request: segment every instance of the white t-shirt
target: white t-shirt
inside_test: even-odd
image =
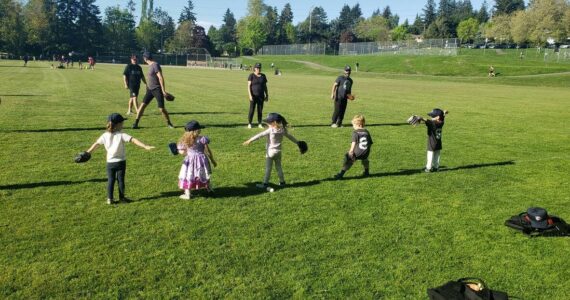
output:
[[[107,151],[107,162],[112,163],[126,160],[125,147],[125,142],[130,142],[132,138],[130,135],[120,132],[113,132],[115,133],[107,132],[101,135],[97,141],[98,144],[103,145]]]

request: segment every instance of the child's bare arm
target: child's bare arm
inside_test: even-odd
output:
[[[349,152],[350,156],[353,156],[355,147],[356,146],[356,142],[352,142],[351,145]]]
[[[145,149],[146,150],[150,150],[155,148],[154,146],[150,146],[143,143],[137,139],[132,137],[131,142],[140,147]]]
[[[95,150],[99,147],[99,145],[96,141],[86,152],[92,153]]]
[[[210,160],[213,166],[215,167],[217,166],[217,162],[215,160],[213,156],[213,154],[209,146],[207,145],[205,145],[205,151],[206,155]]]

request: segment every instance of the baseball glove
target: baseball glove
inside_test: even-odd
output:
[[[175,96],[169,93],[167,93],[164,95],[166,100],[169,101],[173,101],[175,100]]]
[[[420,123],[421,118],[419,116],[413,115],[408,118],[407,123],[409,123],[411,125],[415,126]]]
[[[304,141],[299,141],[297,145],[298,145],[300,153],[303,154],[305,154],[308,150],[308,146],[306,142]]]
[[[348,94],[347,97],[348,100],[354,101],[356,98],[356,96],[352,94]]]
[[[91,157],[91,154],[88,152],[84,151],[79,153],[75,156],[74,161],[77,163],[83,163],[89,161]]]
[[[168,148],[171,154],[174,155],[178,155],[179,153],[177,148],[177,144],[173,142],[172,142],[168,144]]]

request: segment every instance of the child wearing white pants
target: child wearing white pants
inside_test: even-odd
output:
[[[435,108],[428,114],[431,118],[431,120],[426,120],[421,117],[419,121],[425,123],[427,130],[427,160],[425,168],[425,173],[434,172],[438,172],[440,165],[440,154],[442,147],[442,129],[444,125],[444,121],[445,117],[448,113],[448,111],[437,108]]]

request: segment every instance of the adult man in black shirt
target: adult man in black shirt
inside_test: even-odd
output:
[[[158,107],[162,115],[166,119],[168,128],[174,128],[174,127],[170,120],[168,113],[165,108],[164,103],[164,96],[167,94],[164,79],[160,65],[156,62],[154,60],[151,53],[146,52],[142,55],[144,60],[149,66],[148,79],[146,93],[140,106],[137,115],[135,122],[133,125],[133,129],[138,129],[139,122],[143,115],[146,107],[151,102],[153,98],[156,98]]]
[[[350,77],[351,71],[351,67],[347,65],[344,69],[344,75],[339,76],[335,81],[333,85],[331,95],[331,99],[334,100],[334,111],[332,117],[332,122],[331,127],[336,128],[341,127],[347,105],[348,95],[351,94],[351,89],[354,81]]]
[[[137,56],[133,54],[130,59],[130,64],[127,65],[123,73],[123,77],[125,86],[125,89],[129,89],[130,99],[129,99],[127,115],[131,115],[133,106],[135,113],[138,113],[138,95],[139,93],[141,80],[146,84],[146,82],[143,71],[141,67],[137,62]]]

